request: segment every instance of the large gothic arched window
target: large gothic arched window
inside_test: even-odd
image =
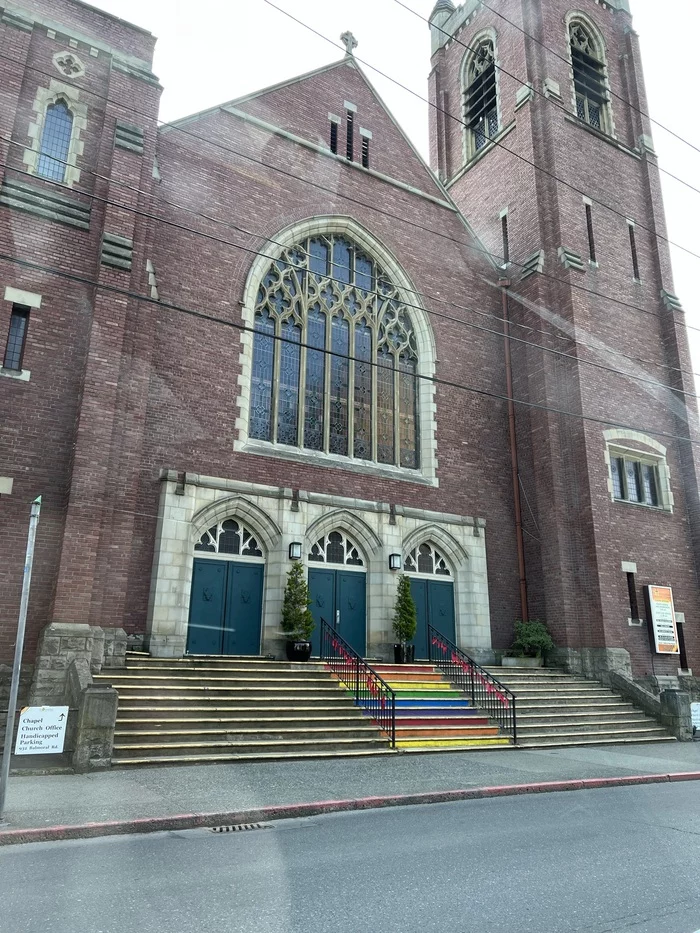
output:
[[[417,345],[411,319],[395,284],[375,260],[347,235],[329,234],[305,238],[270,264],[258,289],[255,309],[249,432],[251,438],[412,469],[419,468]]]
[[[493,41],[487,38],[480,43],[468,61],[466,67],[464,106],[465,122],[469,136],[468,155],[472,155],[485,146],[487,142],[497,134],[499,125],[498,116],[495,54]]]
[[[597,41],[591,30],[580,21],[571,23],[569,32],[577,116],[591,126],[605,132],[609,131],[608,122],[609,95],[607,90],[604,55],[601,42]]]

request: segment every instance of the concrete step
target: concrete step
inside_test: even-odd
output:
[[[256,697],[249,694],[233,696],[222,695],[217,691],[211,693],[187,694],[134,693],[127,696],[119,692],[119,709],[150,708],[183,708],[242,709],[253,708],[262,710],[266,709],[332,708],[345,709],[352,708],[352,701],[343,693],[337,690],[332,694],[324,694],[320,696],[313,693],[302,695],[268,696]]]
[[[183,766],[192,764],[213,763],[253,762],[260,761],[333,759],[340,758],[365,758],[396,754],[396,751],[387,745],[369,749],[355,749],[345,748],[340,751],[318,751],[280,750],[269,752],[257,752],[250,754],[244,754],[232,752],[223,752],[204,755],[190,754],[175,754],[137,757],[112,760],[112,766],[121,768],[163,765]]]
[[[277,723],[274,728],[257,723],[245,725],[238,724],[204,727],[197,723],[197,728],[160,728],[138,729],[124,728],[125,724],[118,722],[115,734],[115,745],[120,747],[153,743],[159,745],[201,741],[211,742],[218,741],[230,742],[259,741],[266,742],[312,740],[316,742],[326,742],[351,739],[374,740],[378,738],[385,742],[385,738],[375,726],[370,724],[350,726],[298,724],[294,727],[279,728]]]
[[[430,751],[440,748],[449,748],[453,749],[497,746],[510,744],[509,738],[496,735],[470,738],[447,738],[397,739],[396,747],[402,750],[406,749]]]
[[[575,744],[586,744],[609,741],[642,742],[650,740],[663,740],[676,741],[660,725],[650,729],[633,727],[621,731],[602,728],[594,732],[577,729],[568,731],[554,732],[547,731],[529,732],[523,736],[518,735],[518,744],[526,745]]]
[[[327,723],[348,724],[367,721],[362,708],[339,709],[311,708],[297,708],[273,710],[266,708],[248,708],[232,710],[220,709],[209,710],[201,707],[191,708],[180,708],[158,707],[154,708],[119,709],[117,723],[140,723],[147,724],[155,721],[165,724],[179,723],[192,728],[192,724],[245,723],[260,723],[273,722],[281,724],[288,722]]]
[[[267,686],[264,682],[246,686],[202,684],[189,684],[185,685],[169,682],[158,684],[126,684],[119,682],[112,682],[120,697],[139,696],[164,696],[200,698],[208,695],[217,697],[271,699],[277,698],[290,700],[306,697],[328,698],[343,694],[335,684],[307,687],[302,684],[291,686]]]
[[[258,659],[250,661],[226,657],[206,657],[196,658],[188,657],[181,659],[161,659],[149,658],[145,660],[132,660],[127,654],[126,665],[126,671],[153,671],[153,673],[203,671],[259,672],[264,673],[279,671],[296,671],[327,672],[325,663],[309,661],[305,663]]]
[[[621,732],[638,731],[643,732],[663,730],[654,719],[633,719],[626,718],[615,721],[605,720],[581,721],[573,717],[572,719],[559,722],[536,723],[534,724],[518,720],[517,729],[519,737],[523,739],[532,735],[551,735],[576,732]]]
[[[115,743],[113,759],[120,760],[132,758],[156,758],[175,754],[182,755],[195,755],[202,758],[218,755],[224,753],[240,755],[277,754],[295,752],[338,752],[348,750],[371,750],[388,747],[388,739],[381,737],[363,738],[359,739],[334,737],[328,740],[303,739],[287,740],[276,738],[268,740],[256,740],[252,738],[231,741],[224,738],[205,740],[162,742],[146,741],[136,744]]]
[[[159,686],[164,685],[173,687],[208,686],[220,687],[224,686],[241,687],[253,686],[286,687],[302,686],[312,688],[319,686],[328,689],[337,689],[337,681],[321,672],[302,677],[291,673],[278,673],[262,676],[258,674],[244,675],[213,674],[201,675],[194,673],[180,674],[176,676],[155,674],[148,672],[126,673],[114,673],[93,675],[96,683],[109,683],[117,687]]]
[[[608,711],[590,711],[586,709],[562,712],[558,707],[554,707],[552,712],[547,715],[518,712],[518,724],[546,725],[574,720],[584,722],[593,722],[600,723],[635,720],[640,721],[648,721],[644,712],[631,707],[625,707],[615,708]]]
[[[412,738],[451,739],[463,738],[468,739],[486,736],[492,737],[500,735],[497,727],[486,724],[479,726],[461,726],[457,727],[449,726],[424,725],[420,726],[403,726],[396,725],[396,741]]]

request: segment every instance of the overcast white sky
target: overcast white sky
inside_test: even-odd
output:
[[[154,69],[164,86],[161,117],[166,122],[288,78],[339,58],[341,51],[259,0],[114,0],[92,0],[96,6],[150,30],[158,37]],[[700,148],[698,44],[697,40],[700,10],[697,0],[630,0],[636,29],[640,34],[651,116]],[[341,32],[349,28],[360,41],[356,55],[425,98],[430,52],[428,25],[392,0],[273,0],[277,4],[337,43]],[[700,195],[666,176],[662,176],[670,239],[700,256]],[[366,68],[367,75],[427,160],[428,105],[402,88]],[[655,125],[654,139],[661,166],[700,189],[700,154]],[[687,312],[687,323],[700,328],[700,300],[696,284],[700,271],[700,259],[672,247],[676,290]],[[423,17],[428,17],[435,0],[404,0]],[[691,334],[695,370],[700,372],[700,333]]]

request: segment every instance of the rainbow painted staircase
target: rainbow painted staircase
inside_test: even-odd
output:
[[[461,693],[436,666],[429,664],[407,664],[397,665],[372,663],[372,668],[394,692],[396,697],[396,748],[406,751],[446,750],[478,746],[487,747],[511,744],[511,740]]]

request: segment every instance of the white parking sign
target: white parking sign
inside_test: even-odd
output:
[[[15,755],[42,754],[59,754],[63,752],[69,707],[65,706],[48,706],[44,707],[23,707],[20,713],[15,749]]]

